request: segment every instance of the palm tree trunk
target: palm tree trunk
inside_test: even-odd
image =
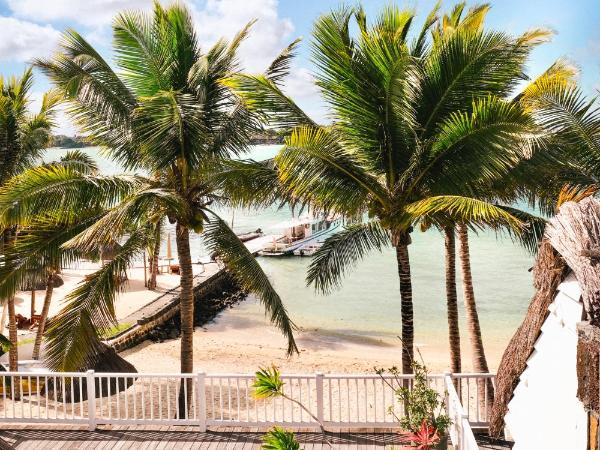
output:
[[[161,244],[160,239],[160,226],[159,224],[157,234],[158,234],[156,243],[152,251],[151,259],[150,264],[150,278],[148,282],[148,289],[152,290],[156,289],[157,283],[157,279],[159,259],[160,245]]]
[[[9,339],[11,343],[11,346],[9,350],[9,371],[18,371],[18,343],[17,326],[15,314],[15,305],[14,301],[15,299],[13,294],[8,300],[9,331]]]
[[[35,293],[36,295],[35,289],[32,289],[31,292],[31,299],[30,316],[32,326],[33,324],[33,318],[35,314],[35,306],[36,298]]]
[[[180,297],[181,342],[180,365],[181,373],[189,374],[193,373],[193,348],[194,314],[193,277],[193,269],[192,265],[189,241],[189,230],[184,226],[177,224],[176,231],[176,242],[179,262],[181,286]],[[187,413],[192,403],[192,386],[191,379],[187,379],[187,393],[183,387],[183,382],[179,394],[179,418],[187,417]],[[185,405],[186,397],[188,407],[186,411]]]
[[[410,243],[410,236],[406,233],[395,239],[395,245],[397,262],[400,285],[402,332],[401,330],[402,346],[402,372],[406,374],[413,373],[412,364],[414,360],[414,321],[410,264],[408,246]]]
[[[446,294],[447,309],[449,333],[450,361],[450,366],[453,373],[461,373],[461,354],[459,324],[458,309],[458,300],[456,282],[456,255],[455,234],[454,227],[450,226],[444,228],[445,244],[445,272]]]
[[[49,311],[50,306],[53,293],[54,283],[54,272],[51,271],[47,279],[45,296],[42,310],[40,320],[37,331],[33,350],[32,355],[32,359],[38,360],[44,331],[45,331],[45,325],[48,317]]]
[[[466,317],[470,341],[473,364],[473,371],[480,373],[488,373],[489,371],[483,345],[480,325],[477,310],[472,280],[469,245],[468,238],[468,231],[465,224],[458,224],[457,227],[459,246],[459,253],[463,282],[463,286]],[[494,395],[494,390],[490,379],[487,385],[487,395],[479,395],[480,399],[480,411],[486,411],[486,396],[488,410],[491,408]],[[480,393],[486,392],[486,383],[480,381],[478,384],[478,389]]]

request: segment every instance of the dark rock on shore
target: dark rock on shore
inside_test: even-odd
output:
[[[246,299],[247,293],[243,291],[233,282],[230,282],[217,292],[212,292],[202,297],[196,298],[194,314],[194,326],[199,327],[211,322],[221,311],[234,306],[238,303]],[[160,326],[156,327],[146,337],[154,342],[161,342],[170,339],[177,339],[180,335],[180,317],[178,314]]]

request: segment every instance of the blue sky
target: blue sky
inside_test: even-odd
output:
[[[242,59],[249,70],[258,71],[282,48],[294,38],[301,36],[305,39],[287,87],[288,92],[310,113],[322,121],[326,112],[312,83],[309,44],[311,29],[315,18],[340,4],[339,0],[182,0],[192,11],[200,39],[208,45],[222,36],[229,37],[251,18],[259,19],[242,50]],[[110,22],[117,12],[124,9],[150,9],[152,0],[0,0],[0,73],[7,75],[20,73],[34,56],[49,56],[56,47],[61,31],[70,27],[82,33],[106,58],[110,59]],[[560,56],[567,57],[581,68],[580,81],[585,93],[594,94],[600,87],[600,0],[494,0],[487,21],[488,26],[513,33],[520,33],[532,27],[548,27],[556,32],[553,41],[536,49],[529,64],[529,75],[536,76]],[[419,23],[434,5],[435,0],[408,0],[395,3],[416,9]],[[361,3],[372,18],[388,0],[368,0]],[[37,73],[33,108],[50,83]],[[65,116],[60,115],[58,132],[73,134],[75,130]],[[455,2],[444,0],[443,8],[448,11]]]

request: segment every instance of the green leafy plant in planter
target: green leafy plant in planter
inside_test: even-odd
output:
[[[404,414],[399,418],[390,406],[389,410],[399,422],[403,431],[402,436],[405,443],[414,446],[420,450],[447,449],[447,434],[451,421],[449,417],[445,412],[445,403],[438,392],[428,384],[428,371],[425,365],[413,360],[412,366],[414,373],[414,378],[412,386],[408,386],[405,379],[401,377],[400,369],[393,367],[388,370],[375,368],[376,373],[381,376],[382,380],[395,391],[397,398],[404,407]],[[394,384],[384,377],[387,372],[395,377]]]
[[[263,438],[263,443],[261,447],[264,450],[300,450],[300,444],[296,439],[294,433],[278,427],[276,427],[267,433]]]

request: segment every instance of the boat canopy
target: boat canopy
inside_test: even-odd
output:
[[[306,216],[308,217],[293,218],[290,220],[277,223],[268,227],[271,229],[289,229],[294,228],[299,226],[310,225],[316,223],[322,222],[324,220],[321,218],[310,217]]]

